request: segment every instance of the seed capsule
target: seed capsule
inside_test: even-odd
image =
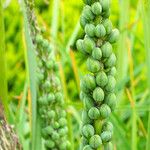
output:
[[[88,94],[90,91],[86,86],[86,82],[85,84],[84,80],[81,80],[80,85],[80,87],[83,92]]]
[[[92,52],[92,56],[94,59],[101,60],[102,56],[102,52],[100,48],[99,47],[95,47]]]
[[[86,110],[83,110],[82,112],[82,116],[83,124],[87,124],[91,123],[91,119],[90,119]]]
[[[91,39],[86,37],[85,39],[84,37],[83,43],[84,51],[90,54],[91,54],[93,49],[95,46],[95,42]]]
[[[96,75],[96,82],[100,87],[104,87],[108,82],[108,80],[107,76],[105,72],[102,71],[100,72]]]
[[[84,125],[82,129],[82,133],[84,137],[89,138],[94,135],[95,132],[93,126],[89,124],[85,125]]]
[[[60,118],[58,121],[58,122],[61,127],[65,127],[63,126],[67,125],[67,121],[66,118]]]
[[[114,31],[113,29],[110,35],[109,34],[109,39],[108,39],[110,43],[115,43],[119,38],[119,34],[120,34],[118,29],[114,29]]]
[[[42,46],[45,48],[48,48],[49,44],[48,40],[44,39],[42,42]]]
[[[102,23],[105,28],[106,32],[106,34],[110,34],[112,31],[112,23],[109,19],[105,19],[105,21],[104,19]]]
[[[105,131],[101,133],[101,138],[103,143],[108,142],[110,141],[112,137],[112,133],[109,131]]]
[[[51,126],[48,126],[41,131],[44,132],[45,132],[50,135],[52,134],[54,130]]]
[[[83,100],[85,109],[88,110],[92,107],[94,106],[94,102],[93,99],[88,96],[85,96]]]
[[[106,90],[106,91],[110,92],[114,91],[116,85],[116,81],[114,77],[112,76],[108,76],[108,82],[105,88]]]
[[[88,74],[84,76],[83,81],[84,82],[85,82],[87,88],[91,90],[93,90],[96,86],[96,84],[95,77],[89,74]]]
[[[51,140],[49,139],[45,141],[45,146],[48,148],[54,148],[55,147],[55,143]]]
[[[85,145],[87,146],[84,146],[83,150],[93,150],[90,145]]]
[[[96,15],[100,15],[102,11],[102,7],[100,3],[99,2],[95,2],[91,7],[92,7],[92,12]]]
[[[117,71],[116,68],[117,67],[112,67],[108,73],[108,75],[110,75],[115,76]]]
[[[112,111],[115,109],[117,103],[116,96],[114,93],[109,93],[105,98],[105,103],[110,107]]]
[[[116,63],[116,57],[114,53],[111,54],[111,55],[105,63],[105,66],[108,67],[113,67]]]
[[[100,116],[105,119],[105,118],[109,117],[109,116],[111,112],[111,111],[110,107],[106,104],[102,104],[100,107],[99,112],[100,110]]]
[[[104,150],[113,150],[113,144],[110,142],[108,142],[104,144]]]
[[[110,43],[109,42],[105,42],[107,43],[103,44],[101,48],[102,52],[102,56],[105,57],[109,57],[112,53],[112,47]]]
[[[91,137],[89,143],[91,147],[95,149],[99,147],[102,143],[101,137],[99,135],[95,135]]]
[[[87,60],[86,64],[87,66],[87,68],[90,72],[95,73],[102,69],[103,66],[102,65],[99,61],[95,60],[91,57],[90,56]]]
[[[58,140],[60,136],[59,135],[55,130],[52,134],[52,140],[56,141],[57,140]]]
[[[94,120],[99,118],[100,116],[99,110],[95,107],[93,107],[89,110],[88,115],[90,118],[90,119],[94,119]]]
[[[110,7],[110,0],[100,0],[100,3],[102,7],[103,12],[106,11],[108,11]]]
[[[47,115],[50,119],[55,118],[56,114],[55,111],[51,110],[47,112]]]
[[[35,39],[38,44],[41,44],[43,40],[43,38],[39,33],[36,37],[36,39]]]
[[[95,88],[95,90],[93,92],[93,97],[96,102],[102,102],[104,99],[104,91],[99,87]]]
[[[95,29],[95,35],[99,38],[104,37],[106,35],[106,31],[103,25],[102,24],[98,24]]]
[[[49,93],[47,97],[47,101],[50,103],[53,103],[55,100],[55,95],[53,93]]]
[[[85,28],[86,24],[88,24],[89,21],[82,15],[81,14],[80,20],[80,24],[83,29]]]
[[[55,95],[55,98],[56,102],[61,103],[63,103],[63,96],[61,92],[57,92]]]
[[[107,121],[105,121],[102,126],[102,131],[111,131],[109,132],[113,133],[113,124],[111,122]]]
[[[86,54],[86,52],[84,50],[83,44],[83,40],[79,39],[80,40],[77,40],[76,46],[79,51],[84,54]]]
[[[85,33],[90,37],[94,37],[95,35],[95,26],[92,24],[86,24],[85,29]]]
[[[82,12],[84,17],[88,20],[89,20],[89,21],[94,19],[94,14],[93,14],[90,6],[86,5],[83,10],[83,12]]]

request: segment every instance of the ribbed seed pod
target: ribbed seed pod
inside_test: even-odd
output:
[[[52,52],[53,50],[51,45],[49,41],[43,37],[43,33],[42,29],[39,28],[36,21],[36,17],[34,16],[33,5],[31,5],[32,1],[25,0],[25,2],[27,9],[28,20],[30,25],[30,31],[32,40],[35,47],[36,52],[37,56],[37,88],[38,90],[37,95],[38,105],[37,103],[38,109],[38,115],[40,116],[41,126],[41,134],[44,141],[46,150],[55,149],[59,150],[63,149],[65,150],[69,149],[68,145],[69,145],[67,138],[68,130],[66,117],[66,113],[64,109],[64,103],[60,80],[58,74],[58,66],[56,62],[53,57]],[[83,45],[81,44],[80,46],[80,43],[78,48]],[[60,148],[60,143],[62,143],[62,144]],[[61,141],[66,141],[68,142],[63,142]]]
[[[81,25],[85,32],[85,35],[83,39],[79,39],[76,44],[77,49],[82,52],[82,54],[86,56],[87,60],[86,61],[86,66],[89,73],[83,77],[80,83],[81,85],[81,92],[80,97],[84,104],[84,109],[82,115],[82,137],[87,140],[85,143],[82,139],[81,150],[96,150],[100,148],[101,144],[103,144],[105,150],[111,150],[113,146],[112,146],[111,142],[113,131],[113,125],[108,121],[108,117],[109,117],[112,111],[114,111],[116,104],[115,88],[116,82],[115,78],[116,70],[115,66],[116,62],[116,57],[113,51],[112,43],[116,42],[119,36],[119,32],[117,29],[113,29],[112,24],[109,18],[110,14],[110,0],[84,0],[85,5],[81,16],[80,21]],[[102,128],[97,128],[97,124],[101,119],[102,124]]]

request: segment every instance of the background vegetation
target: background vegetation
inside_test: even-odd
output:
[[[115,52],[118,58],[117,67],[117,84],[118,104],[116,109],[110,119],[114,125],[114,138],[113,136],[114,149],[123,150],[139,150],[150,149],[150,124],[149,109],[150,101],[149,97],[150,81],[150,28],[149,30],[150,22],[150,4],[149,0],[112,0],[111,7],[111,20],[116,28],[117,26],[121,33],[119,42],[115,46]],[[7,111],[6,110],[6,115],[9,122],[13,124],[16,131],[25,150],[29,149],[31,141],[31,120],[32,120],[30,92],[29,88],[27,68],[26,46],[24,31],[24,20],[21,1],[12,0],[10,1],[2,1],[3,7],[0,7],[0,88],[0,92],[4,98],[9,99],[3,104]],[[82,0],[42,0],[44,1],[35,0],[35,12],[40,25],[45,31],[46,37],[52,41],[51,33],[55,28],[51,25],[58,20],[58,26],[56,26],[58,31],[57,37],[55,40],[57,54],[56,58],[59,63],[59,70],[66,102],[66,109],[69,115],[69,128],[70,129],[69,135],[72,145],[72,149],[78,149],[80,142],[80,132],[79,128],[81,124],[81,117],[82,103],[79,98],[79,79],[85,72],[85,66],[84,59],[77,51],[74,46],[76,36],[82,36],[82,31],[78,23],[83,4]],[[58,5],[58,19],[55,11],[55,17],[53,17],[53,12]],[[2,12],[4,17],[5,33],[3,31],[3,23]],[[5,63],[7,66],[7,70],[5,70]],[[3,42],[5,36],[5,46]],[[8,87],[8,92],[4,90]],[[5,83],[6,79],[8,84]]]

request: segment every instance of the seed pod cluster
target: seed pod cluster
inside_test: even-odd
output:
[[[80,83],[81,89],[80,97],[84,104],[84,109],[82,115],[82,130],[81,128],[82,136],[82,141],[81,150],[94,150],[98,149],[102,144],[105,150],[112,150],[113,148],[111,141],[113,132],[113,126],[111,122],[109,122],[107,118],[109,117],[112,111],[114,111],[116,105],[116,101],[115,88],[116,82],[115,78],[116,70],[115,66],[116,62],[116,57],[113,51],[112,44],[118,40],[119,36],[119,32],[117,29],[113,29],[112,23],[109,19],[110,11],[110,0],[84,0],[85,5],[82,12],[80,20],[81,27],[84,29],[85,35],[83,39],[79,39],[76,44],[77,49],[87,58],[86,63],[87,69],[89,73],[83,76]],[[96,125],[98,121],[98,123],[102,122],[101,129],[97,129]]]
[[[42,126],[41,132],[42,136],[45,141],[45,148],[49,150],[55,149],[60,150],[65,150],[69,149],[70,145],[69,141],[67,141],[68,130],[66,116],[66,112],[64,108],[64,101],[62,92],[61,83],[58,74],[58,66],[55,60],[54,59],[53,50],[51,45],[49,41],[42,36],[42,32],[37,25],[34,15],[33,9],[33,5],[31,5],[31,2],[26,1],[26,3],[28,10],[28,17],[30,25],[32,39],[36,50],[37,60],[37,78],[38,96],[37,100],[38,104],[38,112],[40,116],[41,120],[41,128]]]

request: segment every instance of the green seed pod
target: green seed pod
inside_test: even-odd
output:
[[[55,121],[53,124],[53,128],[56,129],[57,129],[61,126],[60,125],[59,123]]]
[[[47,112],[48,119],[49,118],[55,118],[56,115],[55,111],[51,110]]]
[[[89,145],[85,145],[87,146],[84,146],[83,150],[93,150],[93,148]]]
[[[49,44],[48,40],[44,39],[42,43],[42,45],[44,48],[48,48]]]
[[[88,112],[85,110],[83,110],[82,113],[82,117],[83,123],[82,121],[83,125],[91,123],[91,121],[88,115]]]
[[[90,90],[93,90],[96,86],[96,84],[95,77],[89,74],[88,74],[84,76],[83,81],[84,83],[85,81],[86,87],[87,88]]]
[[[101,48],[102,52],[102,56],[105,57],[110,57],[110,56],[112,53],[112,46],[109,42],[105,42],[107,43],[103,44]]]
[[[60,118],[58,122],[62,128],[63,127],[67,124],[67,122],[66,118]]]
[[[49,80],[46,80],[44,84],[43,83],[43,87],[47,90],[50,90],[51,86],[51,84]]]
[[[54,63],[54,61],[52,60],[50,60],[46,62],[46,66],[49,70],[53,69]]]
[[[63,96],[61,92],[57,92],[55,95],[56,102],[61,103],[63,102]]]
[[[113,124],[111,122],[107,121],[105,121],[102,126],[102,131],[111,131],[109,132],[113,133]]]
[[[43,37],[39,34],[38,34],[35,39],[38,44],[41,44],[43,40]]]
[[[92,4],[91,8],[92,6],[92,12],[96,15],[100,15],[102,12],[102,7],[100,3],[98,2],[94,2],[96,3]]]
[[[95,29],[95,33],[96,37],[100,38],[105,36],[106,35],[106,31],[103,25],[102,24],[98,24]]]
[[[92,52],[92,56],[94,59],[101,60],[102,56],[102,52],[100,48],[99,47],[95,47]]]
[[[49,139],[45,141],[45,146],[48,148],[54,148],[55,147],[55,143],[51,140]]]
[[[52,136],[52,140],[56,141],[57,140],[60,138],[59,134],[55,131],[53,132],[51,138]]]
[[[102,104],[100,107],[99,112],[100,110],[100,116],[105,119],[105,118],[109,117],[109,116],[111,112],[111,111],[110,107],[106,104]]]
[[[83,100],[84,106],[86,110],[88,110],[92,107],[94,106],[94,102],[93,99],[88,96],[85,96]]]
[[[77,48],[81,53],[86,54],[86,52],[84,50],[83,40],[79,39],[78,41],[77,39],[76,46]]]
[[[89,138],[93,136],[95,132],[93,126],[89,124],[85,125],[84,125],[82,129],[82,133],[84,137]]]
[[[44,74],[42,73],[37,73],[37,78],[38,82],[42,82],[44,79]]]
[[[99,71],[103,68],[102,64],[98,61],[94,59],[91,57],[90,56],[87,60],[86,64],[87,66],[87,68],[90,72],[95,73]]]
[[[110,14],[110,8],[109,10],[103,13],[102,12],[102,17],[105,18],[109,18]]]
[[[99,135],[95,135],[91,137],[89,141],[90,146],[95,149],[97,149],[102,143],[101,137]]]
[[[84,3],[88,5],[90,5],[96,1],[94,0],[83,0]]]
[[[54,129],[50,126],[48,126],[42,130],[43,134],[45,132],[49,135],[51,135],[54,131]]]
[[[83,144],[83,145],[87,145],[88,143],[88,139],[87,139],[83,136],[82,135],[81,140]]]
[[[110,142],[108,142],[104,144],[104,150],[113,150],[113,144]]]
[[[112,133],[109,131],[105,131],[101,133],[101,138],[103,143],[109,142],[110,141],[112,137]]]
[[[88,24],[89,21],[82,15],[80,18],[80,24],[82,28],[85,28],[86,24]]]
[[[60,110],[60,117],[66,117],[67,114],[65,110]]]
[[[108,75],[110,75],[115,76],[117,71],[116,68],[117,67],[112,67],[108,73]]]
[[[104,91],[99,87],[98,87],[94,89],[93,93],[93,97],[96,102],[102,102],[104,99]]]
[[[114,43],[117,42],[118,38],[119,40],[119,34],[120,34],[118,29],[113,29],[110,35],[109,34],[109,39],[108,39],[110,43]]]
[[[85,33],[90,37],[94,37],[95,35],[95,26],[92,24],[86,24],[85,29]]]
[[[88,114],[89,118],[94,120],[99,118],[100,116],[99,110],[95,107],[92,107],[88,112]]]
[[[90,21],[91,20],[93,20],[95,16],[94,15],[92,12],[91,7],[87,5],[83,8],[83,12],[82,13],[85,18]]]
[[[90,91],[86,86],[86,83],[82,80],[81,79],[80,86],[80,87],[83,92],[88,94]]]
[[[58,131],[59,136],[62,137],[66,135],[67,133],[65,129],[64,128],[60,128]]]
[[[59,147],[60,149],[61,150],[67,150],[70,146],[70,142],[69,141],[65,141],[61,143]]]
[[[102,71],[100,72],[96,75],[96,82],[100,87],[104,87],[108,82],[108,80],[107,76],[105,72]]]
[[[112,76],[108,76],[108,82],[105,88],[106,90],[106,91],[110,92],[114,91],[116,85],[116,81],[114,77]]]
[[[102,7],[102,11],[104,12],[109,10],[110,6],[110,0],[100,0],[100,3]]]
[[[50,103],[53,103],[55,100],[55,95],[53,93],[49,93],[47,97],[47,101]]]
[[[116,57],[114,53],[112,53],[110,57],[109,57],[105,63],[105,66],[108,67],[113,67],[116,63]]]
[[[112,111],[115,109],[117,103],[116,96],[114,93],[109,93],[105,98],[105,103],[110,107]]]
[[[45,95],[40,97],[39,97],[38,101],[39,105],[47,105],[48,103],[46,96]]]
[[[113,26],[112,28],[112,23],[109,19],[105,19],[105,21],[104,19],[102,23],[105,28],[106,32],[106,34],[110,34],[112,31]]]
[[[86,37],[85,39],[84,37],[83,43],[84,51],[90,54],[91,54],[93,49],[95,46],[95,42],[91,39]]]

